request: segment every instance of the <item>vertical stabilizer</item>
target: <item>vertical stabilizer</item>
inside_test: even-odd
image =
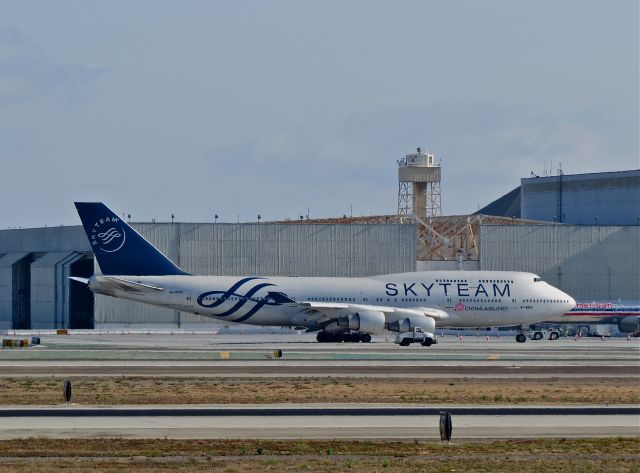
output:
[[[102,272],[106,275],[188,275],[106,206],[102,203],[95,203],[75,202],[76,207],[92,248]]]

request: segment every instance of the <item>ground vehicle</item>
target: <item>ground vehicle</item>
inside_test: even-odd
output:
[[[437,343],[437,339],[434,334],[425,331],[419,327],[415,327],[412,331],[404,332],[397,335],[395,339],[395,343],[401,346],[408,346],[412,343],[419,343],[424,346],[430,346]]]
[[[556,340],[560,337],[560,333],[557,329],[551,328],[544,328],[536,327],[532,326],[524,331],[516,337],[516,340],[521,343],[525,342],[527,338],[534,340],[541,340],[545,339],[552,340]]]

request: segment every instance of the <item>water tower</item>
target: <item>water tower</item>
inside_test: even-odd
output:
[[[398,214],[410,216],[414,215],[423,220],[442,215],[441,206],[441,192],[440,188],[441,174],[440,164],[435,162],[434,154],[425,153],[421,148],[417,148],[416,153],[407,155],[402,159],[397,161],[398,165],[398,180],[399,184],[398,197]]]

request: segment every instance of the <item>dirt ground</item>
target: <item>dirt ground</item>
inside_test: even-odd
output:
[[[325,441],[321,440],[275,441],[243,440],[137,440],[115,439],[80,440],[34,439],[0,441],[0,470],[8,472],[36,472],[53,471],[78,472],[97,471],[101,472],[130,471],[142,472],[161,471],[193,472],[208,471],[241,472],[267,471],[376,472],[412,472],[425,471],[448,472],[566,472],[640,472],[640,438],[608,438],[604,439],[550,439],[473,442],[445,444],[423,441]]]
[[[92,379],[79,377],[71,379],[73,390],[73,402],[80,404],[207,404],[347,402],[372,403],[477,403],[481,404],[564,403],[596,403],[625,404],[640,403],[640,378],[594,378],[504,379],[500,378],[404,379],[350,378],[241,379],[140,377],[109,377]],[[63,401],[63,380],[56,378],[3,378],[3,387],[0,391],[0,405],[58,404]]]

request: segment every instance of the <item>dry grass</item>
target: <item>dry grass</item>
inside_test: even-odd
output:
[[[507,403],[604,403],[621,404],[640,403],[640,378],[602,378],[498,379],[494,378],[412,379],[395,380],[368,378],[222,379],[211,378],[129,377],[91,378],[71,378],[73,387],[73,402],[81,404],[163,404],[290,403],[335,402],[395,403],[477,403],[484,404]],[[0,390],[0,405],[59,404],[62,400],[62,380],[58,378],[25,378],[3,378],[4,389]]]
[[[124,457],[141,456],[152,457],[203,456],[216,457],[269,455],[282,456],[292,456],[296,455],[402,457],[427,456],[435,458],[446,457],[484,455],[515,455],[561,456],[569,454],[586,456],[610,454],[623,455],[640,455],[640,436],[634,437],[531,439],[476,441],[463,441],[446,444],[425,440],[319,440],[308,439],[290,440],[229,439],[126,439],[120,438],[98,439],[61,439],[39,438],[0,440],[0,458],[13,457]]]
[[[609,456],[605,458],[541,459],[531,457],[494,459],[494,458],[438,460],[425,458],[415,459],[364,459],[358,458],[322,459],[272,458],[261,460],[238,459],[228,460],[201,460],[163,461],[159,462],[142,459],[116,462],[112,461],[59,461],[31,462],[24,464],[9,462],[1,465],[2,471],[8,473],[36,473],[53,472],[76,473],[99,472],[130,472],[149,473],[161,471],[183,473],[217,472],[232,473],[277,472],[292,472],[309,471],[327,473],[341,473],[345,472],[362,473],[386,472],[393,473],[433,472],[444,473],[454,472],[529,473],[556,473],[560,472],[574,473],[636,473],[640,471],[637,459],[619,459]]]
[[[231,440],[126,440],[122,439],[70,440],[37,439],[0,441],[0,470],[10,472],[63,471],[67,472],[104,471],[169,471],[188,472],[211,471],[240,472],[267,471],[376,472],[453,471],[520,472],[627,472],[640,471],[640,438],[609,438],[605,439],[548,439],[465,443],[446,445],[422,441],[317,441],[311,440],[285,441]]]

